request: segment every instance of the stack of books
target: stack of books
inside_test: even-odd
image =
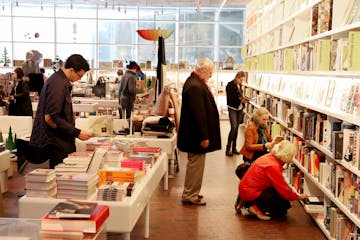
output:
[[[104,169],[100,169],[98,173],[99,178],[98,183],[99,187],[100,186],[109,182],[117,182],[121,183],[128,182],[134,183],[140,181],[141,177],[143,176],[143,172],[137,171],[132,170],[134,169],[124,168],[108,168]]]
[[[58,203],[50,212],[44,215],[41,220],[41,228],[40,233],[41,239],[98,239],[96,240],[106,239],[105,226],[105,222],[109,215],[109,207],[105,205],[98,205],[97,203],[89,202],[69,201]]]
[[[96,174],[76,173],[69,173],[58,176],[56,180],[57,184],[57,198],[67,199],[68,198],[80,199],[82,200],[87,199],[91,199],[95,197],[96,190],[96,186],[98,181],[98,177]]]
[[[57,175],[70,172],[81,173],[86,173],[88,169],[92,159],[94,153],[86,152],[78,152],[77,154],[73,153],[63,160],[63,163],[61,163],[55,166],[55,170]]]
[[[97,200],[104,201],[122,201],[123,199],[127,194],[127,188],[129,184],[130,183],[122,183],[115,182],[111,183],[107,183],[100,186],[98,190],[97,196]]]
[[[25,183],[26,195],[29,197],[55,197],[57,192],[56,178],[55,171],[52,169],[36,169],[28,173],[25,177]]]
[[[127,168],[134,169],[136,171],[143,171],[145,174],[146,172],[145,160],[127,159],[123,159],[125,160],[121,160],[120,165],[121,168]]]

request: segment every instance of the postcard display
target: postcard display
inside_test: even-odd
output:
[[[358,239],[360,230],[360,117],[360,0],[345,1],[339,0],[271,0],[267,1],[253,0],[247,6],[247,16],[246,29],[247,45],[243,47],[242,55],[245,59],[244,67],[249,73],[244,94],[252,99],[246,110],[250,113],[254,108],[265,106],[271,113],[273,135],[280,134],[297,145],[297,154],[286,173],[289,184],[301,193],[305,193],[311,196],[311,201],[304,203],[304,208],[314,219],[328,239]]]

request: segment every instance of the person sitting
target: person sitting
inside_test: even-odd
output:
[[[266,123],[269,118],[269,113],[266,108],[262,107],[254,111],[250,122],[246,128],[244,134],[244,144],[241,149],[239,153],[243,155],[243,161],[251,163],[261,156],[267,153],[274,145],[272,142],[272,138],[270,134],[269,128]]]
[[[294,144],[287,140],[283,140],[272,148],[271,152],[257,159],[249,168],[239,183],[238,189],[239,197],[243,203],[244,207],[247,208],[249,213],[254,215],[263,220],[269,220],[272,218],[283,217],[287,214],[287,210],[291,207],[290,201],[295,200],[303,200],[309,197],[305,194],[299,194],[290,189],[285,180],[282,174],[284,164],[291,162],[296,153],[296,148]]]

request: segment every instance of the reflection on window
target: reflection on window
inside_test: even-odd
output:
[[[173,34],[165,40],[166,46],[166,60],[170,63],[178,63],[184,60],[193,65],[199,57],[207,57],[216,61],[225,61],[228,56],[232,56],[237,64],[241,62],[239,48],[244,42],[243,24],[244,20],[244,9],[223,9],[218,18],[215,18],[216,8],[202,8],[198,12],[196,8],[126,7],[116,6],[112,7],[112,2],[108,0],[108,6],[73,3],[59,3],[55,5],[47,2],[25,3],[19,0],[19,7],[11,6],[10,0],[5,0],[3,4],[4,8],[0,10],[0,24],[1,28],[0,41],[0,54],[6,46],[12,59],[24,59],[29,48],[39,50],[47,58],[54,59],[57,54],[64,60],[70,55],[76,53],[83,54],[93,67],[99,67],[98,62],[109,62],[113,60],[131,59],[141,62],[152,61],[153,67],[157,63],[157,42],[144,40],[135,31],[139,29],[150,29],[157,28],[174,30]]]
[[[215,19],[215,10],[213,9],[201,9],[199,13],[196,9],[187,9],[183,8],[185,9],[180,9],[180,21],[214,21]]]
[[[127,60],[135,60],[136,58],[136,47],[134,46],[126,46],[106,45],[99,45],[99,62],[110,62],[114,60],[123,60],[124,62]]]
[[[25,60],[26,54],[29,51],[33,49],[37,50],[38,51],[43,55],[43,58],[46,58],[53,59],[54,53],[55,52],[54,47],[55,47],[53,43],[31,43],[31,45],[30,45],[27,43],[15,43],[14,46],[14,59],[19,60]]]
[[[179,45],[194,46],[200,46],[213,45],[214,43],[214,24],[212,23],[182,23],[180,24],[179,35]]]
[[[219,21],[224,22],[244,22],[245,20],[245,15],[244,17],[245,9],[222,9],[222,10],[219,15]]]
[[[237,48],[219,48],[219,60],[221,63],[222,61],[224,65],[228,57],[232,57],[234,60],[234,64],[242,64],[243,62],[242,58],[241,57],[241,48],[239,47]],[[225,68],[225,65],[224,66]]]
[[[31,17],[24,18],[20,17],[18,18],[14,18],[13,23],[13,27],[15,30],[13,31],[14,41],[27,42],[46,42],[50,43],[54,42],[54,28],[53,19],[47,18],[29,18]]]
[[[1,28],[0,41],[11,41],[11,18],[9,17],[0,17],[0,24]]]
[[[96,20],[68,19],[57,19],[57,38],[58,42],[69,43],[96,43]]]
[[[214,59],[214,53],[213,48],[205,47],[180,47],[179,50],[179,62],[182,61],[184,61],[190,64],[195,64],[197,59],[201,58],[205,58]]]
[[[220,44],[222,46],[226,45],[229,46],[239,46],[243,45],[244,41],[243,36],[243,24],[220,24],[219,30],[219,34]]]
[[[95,51],[96,53],[96,46],[92,44],[57,44],[56,49],[57,47],[57,54],[64,62],[70,55],[75,54],[81,54],[89,63],[91,68],[95,67],[95,61],[94,56],[96,56]]]
[[[126,21],[104,20],[99,20],[98,28],[99,30],[99,42],[100,44],[104,43],[127,44],[133,44],[135,41],[136,33],[135,22],[131,21]]]

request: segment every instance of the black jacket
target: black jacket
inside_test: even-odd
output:
[[[235,80],[229,81],[226,87],[227,105],[233,108],[239,109],[239,107],[242,108],[242,102],[241,104],[243,93],[242,89],[237,87]]]
[[[72,107],[72,101],[71,94],[72,86],[62,70],[60,70],[51,75],[51,76],[46,82],[42,89],[36,115],[30,140],[30,144],[38,147],[42,147],[50,145],[54,145],[59,149],[68,154],[72,152],[76,151],[75,144],[75,139],[80,133],[80,129],[75,128],[75,120]],[[52,120],[58,126],[55,128],[50,127],[45,121],[45,114],[49,114]]]
[[[210,152],[221,149],[221,141],[218,110],[213,96],[209,89],[195,73],[192,73],[183,86],[182,99],[182,103],[177,145],[178,145],[179,150],[191,153],[203,153]],[[207,139],[209,140],[209,146],[205,149],[200,146],[200,142]]]
[[[14,102],[10,104],[11,108],[9,115],[24,116],[33,116],[33,113],[31,101],[29,93],[29,87],[28,83],[21,80],[18,80],[18,84],[12,88],[12,90],[10,94],[14,96]]]

